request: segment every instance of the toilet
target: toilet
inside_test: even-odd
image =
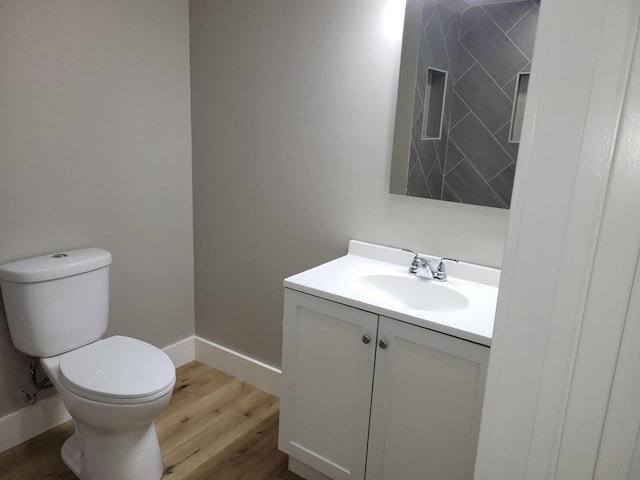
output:
[[[154,419],[169,403],[175,382],[175,368],[170,358],[161,350],[145,342],[125,336],[114,336],[102,339],[108,323],[110,252],[97,248],[88,248],[46,255],[18,261],[0,266],[0,284],[11,338],[16,349],[40,360],[42,368],[57,390],[75,423],[75,432],[64,444],[61,451],[62,460],[77,477],[83,480],[156,480],[162,476],[163,468]]]

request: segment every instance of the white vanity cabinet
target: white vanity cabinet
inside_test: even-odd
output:
[[[312,480],[316,478],[374,480],[472,480],[489,351],[488,347],[285,288],[280,431],[279,447],[295,460],[315,470],[307,476]]]

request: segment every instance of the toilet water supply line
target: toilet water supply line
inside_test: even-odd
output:
[[[27,401],[28,401],[32,404],[36,403],[39,392],[43,389],[47,389],[53,386],[48,377],[46,375],[39,383],[37,380],[37,361],[34,357],[30,357],[30,370],[31,378],[33,383],[36,388],[34,392],[30,393],[23,389],[19,389],[19,394],[23,395]]]

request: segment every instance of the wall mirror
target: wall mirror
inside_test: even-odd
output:
[[[501,208],[509,208],[517,157],[540,2],[536,0],[407,0],[402,47],[390,188],[391,193]]]

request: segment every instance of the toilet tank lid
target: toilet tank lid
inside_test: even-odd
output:
[[[0,280],[16,283],[33,283],[67,277],[96,270],[110,265],[112,260],[110,252],[97,248],[86,248],[74,250],[63,251],[17,261],[6,264],[0,266]]]

